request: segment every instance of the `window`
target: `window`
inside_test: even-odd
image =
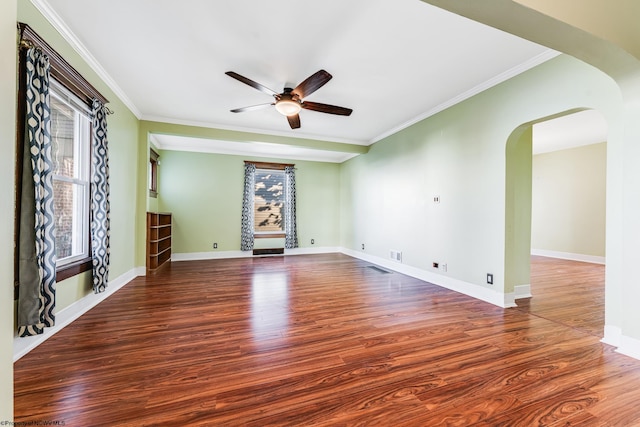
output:
[[[281,234],[284,230],[284,211],[285,197],[284,192],[285,174],[283,170],[276,170],[256,169],[255,178],[254,211],[254,229],[256,234]]]
[[[53,168],[53,192],[56,233],[56,255],[58,268],[89,257],[89,214],[90,192],[90,144],[91,140],[89,110],[76,97],[66,91],[52,80],[50,95],[51,117],[51,133]]]
[[[291,164],[263,163],[245,161],[244,169],[245,173],[243,191],[241,227],[241,251],[253,251],[255,238],[285,238],[285,249],[298,248],[296,217],[296,198],[295,165]]]
[[[159,161],[159,154],[154,150],[150,148],[149,161],[149,171],[148,182],[149,196],[156,198],[158,193],[157,192],[158,188],[157,183],[157,169]]]
[[[53,174],[54,212],[56,223],[56,280],[60,281],[72,276],[91,269],[90,213],[91,131],[90,109],[95,99],[106,105],[109,101],[87,81],[45,41],[26,24],[19,22],[20,42],[20,51],[25,52],[27,48],[34,46],[40,48],[50,59],[50,95]],[[18,106],[17,147],[16,172],[19,177],[22,173],[22,147],[25,136],[25,95],[26,91],[25,72],[25,59],[21,52],[19,64],[19,91],[17,101]],[[16,202],[14,271],[17,297],[19,261],[18,250],[18,226],[20,215],[20,205]],[[19,185],[16,189],[16,200],[20,200],[22,191]]]

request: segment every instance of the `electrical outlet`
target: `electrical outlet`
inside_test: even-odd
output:
[[[312,245],[315,244],[315,240],[313,239],[311,239],[311,243]]]
[[[487,283],[492,285],[494,283],[493,280],[493,274],[489,273],[487,273],[486,277]]]
[[[432,264],[433,268],[438,269],[439,267],[439,263],[437,262],[433,262]]]
[[[447,265],[448,264],[444,263],[440,265],[440,267],[443,272],[447,272]]]
[[[440,197],[439,195],[435,195],[433,198],[433,202],[437,204],[438,203],[440,203]]]
[[[217,249],[218,248],[218,244],[217,243],[213,243],[213,249]]]
[[[365,248],[365,244],[363,242],[361,246],[362,250],[366,249]]]

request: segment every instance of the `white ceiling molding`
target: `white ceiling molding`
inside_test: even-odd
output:
[[[470,89],[424,113],[385,132],[369,141],[369,145],[381,140],[425,119],[434,115],[492,87],[520,74],[557,56],[561,53],[550,49],[533,58],[506,71]]]
[[[311,135],[304,133],[297,133],[293,136],[290,132],[269,130],[263,129],[256,129],[245,127],[223,125],[213,123],[174,119],[174,118],[150,116],[143,116],[141,120],[181,125],[207,128],[260,134],[285,137],[289,138],[293,137],[301,139],[316,140],[341,143],[367,146],[371,144],[367,141],[353,140],[341,138],[328,137],[323,135]]]
[[[163,150],[221,154],[281,159],[315,161],[333,163],[341,163],[358,155],[354,153],[320,150],[311,148],[290,146],[279,144],[260,142],[256,141],[250,142],[234,142],[199,138],[157,134],[152,134],[150,138],[157,148]]]
[[[131,111],[139,120],[143,116],[140,111],[110,75],[105,70],[102,66],[83,44],[79,40],[69,28],[46,0],[31,0],[32,3],[62,36],[80,56],[86,62],[117,96]]]

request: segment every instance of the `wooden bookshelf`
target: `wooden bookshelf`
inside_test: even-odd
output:
[[[163,213],[147,212],[147,232],[146,267],[148,272],[155,272],[171,260],[172,213]]]

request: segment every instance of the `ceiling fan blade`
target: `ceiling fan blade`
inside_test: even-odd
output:
[[[225,72],[225,74],[239,81],[248,85],[269,95],[274,96],[279,95],[276,92],[252,80],[238,74],[232,71]]]
[[[300,128],[301,125],[299,115],[297,114],[291,116],[287,116],[287,119],[290,125],[291,129],[295,129]]]
[[[261,104],[250,106],[234,109],[230,110],[231,112],[236,113],[242,112],[253,111],[263,109],[275,105],[275,103],[268,103],[264,104]]]
[[[300,106],[304,109],[316,111],[331,114],[349,116],[353,110],[348,108],[319,103],[311,102],[303,102]]]
[[[310,76],[296,87],[292,92],[292,94],[297,95],[301,99],[302,99],[308,96],[324,85],[332,78],[331,74],[324,70],[319,70],[319,71]]]

